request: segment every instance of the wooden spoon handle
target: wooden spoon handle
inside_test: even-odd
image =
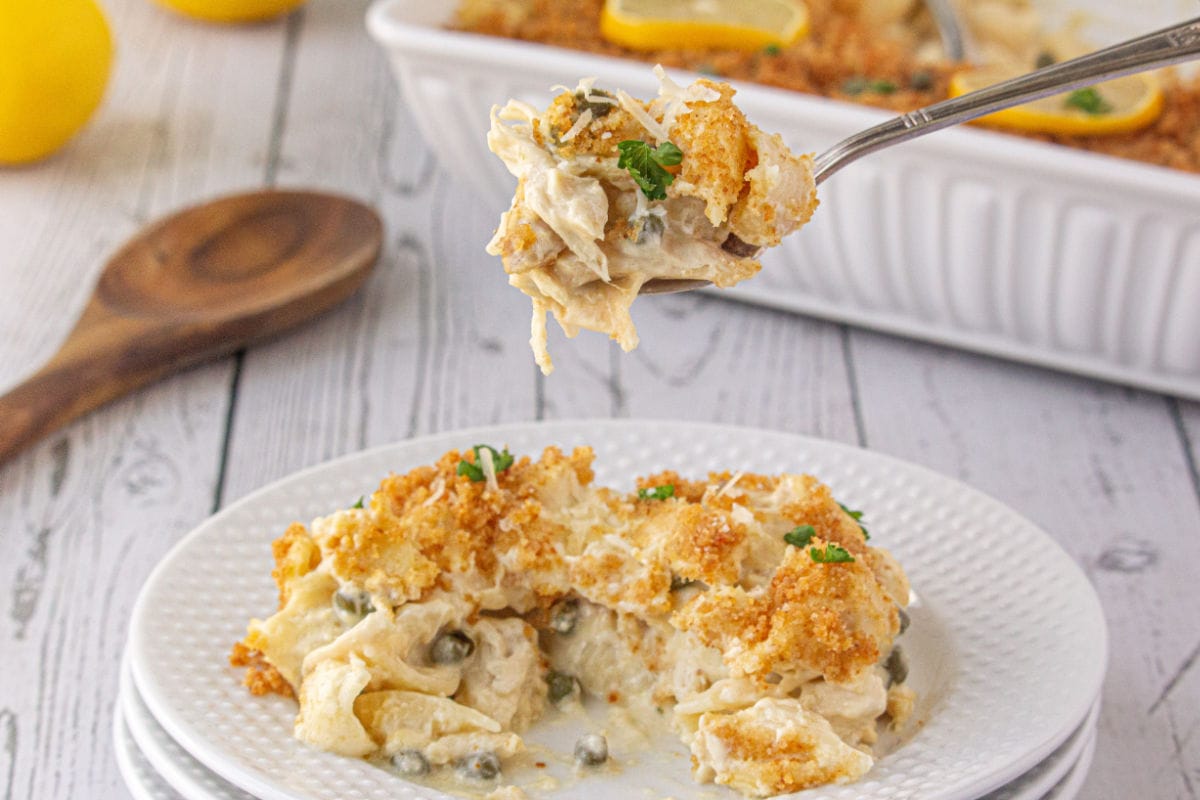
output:
[[[100,326],[87,325],[77,329],[54,357],[43,368],[0,398],[0,464],[21,449],[98,406],[156,379],[172,368],[155,358],[143,356],[139,349],[153,349],[157,331],[150,323],[113,319]]]

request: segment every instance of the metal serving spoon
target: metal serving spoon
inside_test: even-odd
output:
[[[1126,75],[1180,63],[1200,56],[1200,17],[1074,59],[1055,64],[1015,78],[907,113],[848,137],[814,158],[814,180],[819,185],[843,167],[873,152],[1010,107]],[[640,294],[660,294],[692,290],[709,285],[709,281],[686,279],[653,279],[642,286]]]
[[[970,48],[956,10],[950,0],[924,0],[924,4],[931,16],[937,29],[947,58],[952,61],[964,61]]]

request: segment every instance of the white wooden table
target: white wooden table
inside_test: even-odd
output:
[[[0,798],[127,798],[109,742],[118,669],[131,607],[147,572],[178,539],[206,516],[264,483],[337,455],[418,434],[503,421],[581,417],[669,417],[770,427],[854,443],[926,465],[991,493],[1049,530],[1089,574],[1104,601],[1112,645],[1097,758],[1083,796],[1092,800],[1200,797],[1200,405],[698,295],[666,297],[638,303],[642,348],[627,356],[594,334],[551,343],[560,369],[548,380],[538,375],[527,348],[527,300],[506,286],[502,269],[481,250],[496,221],[467,188],[448,179],[422,144],[382,56],[363,31],[364,0],[317,0],[285,21],[238,29],[186,23],[142,0],[104,0],[119,44],[117,71],[102,112],[66,152],[32,169],[0,172],[0,388],[14,384],[50,354],[70,328],[105,257],[148,219],[226,191],[269,185],[325,187],[360,197],[378,206],[388,225],[386,252],[364,291],[339,309],[293,335],[164,381],[87,417],[0,467]]]

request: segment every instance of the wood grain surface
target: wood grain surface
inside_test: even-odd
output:
[[[337,305],[362,284],[378,257],[382,243],[382,223],[369,207],[337,195],[298,191],[261,190],[222,197],[175,213],[140,232],[108,261],[79,320],[55,355],[38,372],[0,397],[0,465],[31,443],[106,402],[189,366],[231,354],[289,330]]]
[[[0,798],[127,798],[109,742],[118,668],[131,607],[143,579],[173,543],[212,512],[269,481],[337,455],[415,435],[493,422],[584,417],[667,417],[762,426],[858,444],[928,466],[985,490],[1044,527],[1079,562],[1099,591],[1109,621],[1111,652],[1096,761],[1081,796],[1093,800],[1200,798],[1200,405],[700,295],[644,298],[635,309],[643,346],[627,356],[595,335],[550,338],[558,371],[541,378],[527,349],[529,307],[482,248],[497,220],[467,187],[449,180],[424,147],[383,57],[363,31],[364,0],[315,0],[285,20],[249,27],[210,27],[182,20],[143,0],[103,0],[121,49],[114,84],[97,120],[66,151],[42,165],[0,174],[0,389],[15,385],[55,350],[77,316],[105,258],[146,221],[181,206],[228,191],[274,185],[329,188],[375,204],[387,225],[384,256],[362,292],[309,327],[146,388],[82,418],[0,468]]]

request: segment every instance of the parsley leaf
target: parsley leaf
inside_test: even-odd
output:
[[[786,543],[802,548],[807,546],[815,535],[815,528],[811,525],[799,525],[784,535],[783,538]]]
[[[778,56],[781,52],[781,47],[777,44],[772,43],[767,45],[762,51],[765,55],[770,56]]]
[[[855,561],[854,557],[846,550],[838,545],[833,543],[827,543],[823,552],[820,548],[814,547],[810,548],[809,553],[812,561],[819,563],[847,563]]]
[[[1071,92],[1064,102],[1064,106],[1070,108],[1077,108],[1090,115],[1101,115],[1113,111],[1113,106],[1107,102],[1095,87],[1087,87]]]
[[[506,448],[501,452],[488,445],[477,445],[473,447],[474,457],[474,464],[464,459],[459,462],[457,469],[457,474],[466,476],[473,482],[479,482],[485,480],[480,453],[481,449],[486,449],[490,451],[495,472],[500,473],[511,467],[514,462],[514,458]]]
[[[639,489],[637,493],[639,499],[652,500],[663,500],[673,497],[675,492],[675,487],[671,484],[667,484],[655,487]]]
[[[670,141],[664,141],[653,149],[646,141],[636,140],[625,140],[618,144],[619,152],[618,167],[627,170],[650,200],[660,200],[666,197],[666,188],[674,181],[674,176],[663,167],[679,165],[683,156],[681,150]]]
[[[863,512],[859,510],[852,510],[843,504],[839,503],[838,504],[844,512],[857,522],[863,534],[864,540],[870,540],[870,535],[867,528],[862,524],[861,519],[863,515]]]
[[[893,82],[886,79],[870,79],[860,76],[855,76],[845,81],[842,86],[842,91],[848,95],[855,96],[865,93],[873,93],[887,95],[895,93],[899,87]]]
[[[364,504],[365,496],[361,496],[355,504],[350,507],[353,509],[364,509]]]

